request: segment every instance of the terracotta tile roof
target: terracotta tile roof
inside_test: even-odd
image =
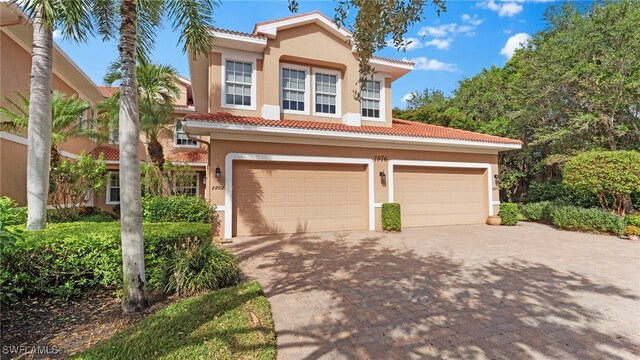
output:
[[[252,38],[262,39],[266,39],[266,37],[262,35],[254,34],[247,33],[238,31],[220,28],[214,27],[212,27],[211,30],[228,34]]]
[[[376,59],[378,60],[385,61],[398,64],[414,66],[415,64],[415,62],[403,60],[401,60],[389,58],[377,56],[372,56],[372,59]]]
[[[89,154],[90,155],[97,159],[100,154],[104,154],[104,160],[109,161],[119,161],[119,147],[116,145],[100,145],[93,149]]]
[[[186,163],[208,163],[208,153],[204,150],[200,149],[186,152],[181,152],[167,155],[167,159],[173,162]]]
[[[119,88],[120,87],[106,86],[98,86],[98,87],[100,91],[105,97],[109,97],[115,93]]]
[[[506,138],[467,131],[399,119],[393,119],[391,127],[373,126],[368,125],[358,126],[350,126],[340,123],[332,123],[316,121],[292,120],[269,120],[257,117],[248,117],[233,115],[227,112],[219,112],[215,113],[204,113],[186,114],[185,119],[220,123],[288,128],[343,132],[424,138],[456,140],[503,144],[511,144],[518,145],[523,143],[519,140]]]

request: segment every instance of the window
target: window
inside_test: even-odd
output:
[[[119,142],[119,128],[113,125],[109,126],[109,143],[112,144],[118,144]]]
[[[366,81],[362,89],[361,94],[361,102],[362,116],[367,118],[371,118],[380,119],[381,107],[381,81]]]
[[[188,179],[188,180],[181,184],[177,184],[176,189],[176,193],[179,195],[193,196],[197,196],[198,194],[198,174],[195,174],[192,179]]]
[[[337,86],[338,82],[338,77],[335,75],[327,74],[317,72],[319,73],[315,73],[315,112],[322,114],[337,114],[337,98],[338,90]]]
[[[119,172],[109,172],[109,178],[107,190],[107,195],[106,204],[120,204],[120,193]]]
[[[253,78],[252,80],[253,67],[253,63],[226,60],[225,65],[225,93],[226,97],[225,102],[227,105],[250,106],[252,105],[252,90]]]
[[[306,78],[307,70],[299,70],[288,68],[282,68],[282,94],[283,102],[282,104],[283,110],[290,110],[302,112],[305,112],[306,82]]]
[[[174,130],[174,136],[175,142],[174,142],[176,146],[198,146],[198,142],[192,139],[189,139],[186,134],[182,127],[181,121],[180,120],[176,120]]]

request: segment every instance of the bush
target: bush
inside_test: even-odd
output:
[[[624,219],[610,212],[606,212],[598,209],[589,209],[567,206],[552,206],[550,209],[550,219],[555,228],[570,230],[577,230],[593,232],[608,233],[616,235],[620,235],[625,225]]]
[[[531,203],[525,204],[521,206],[520,211],[524,218],[525,219],[531,221],[542,221],[546,214],[548,214],[549,208],[551,205],[551,201],[543,201],[541,202]]]
[[[591,151],[576,156],[567,162],[563,171],[563,184],[572,189],[587,191],[596,195],[602,208],[612,210],[621,215],[625,213],[628,198],[632,193],[640,191],[640,151]]]
[[[24,238],[16,241],[12,246],[3,248],[0,263],[0,288],[6,286],[24,289],[24,296],[42,293],[65,297],[66,298],[88,287],[120,287],[122,283],[122,265],[120,231],[120,224],[116,222],[106,223],[79,223],[51,224],[44,230],[23,233]],[[175,249],[191,238],[210,239],[211,226],[206,224],[166,223],[164,224],[144,224],[143,229],[144,236],[146,276],[148,284],[152,286],[158,283],[165,262],[173,256]]]
[[[27,209],[23,207],[24,208],[19,208],[17,202],[10,198],[11,197],[3,196],[0,199],[0,222],[6,226],[13,225],[26,224],[27,216]]]
[[[513,226],[518,223],[518,205],[513,203],[501,203],[500,206],[499,215],[501,218],[501,225]]]
[[[214,219],[215,212],[211,206],[202,198],[195,196],[159,196],[153,197],[147,196],[142,199],[142,218],[144,222],[156,223],[163,222],[198,222],[211,224]]]
[[[98,207],[82,207],[77,210],[77,214],[73,216],[64,215],[60,213],[55,209],[47,210],[47,222],[50,223],[82,222],[112,222],[118,220],[118,216],[116,214],[108,212]]]
[[[625,216],[625,218],[628,224],[631,225],[635,226],[640,227],[640,215],[634,215],[630,214]]]
[[[561,183],[551,181],[549,182],[532,182],[529,187],[526,198],[521,200],[526,203],[550,201],[558,205],[583,207],[588,208],[599,206],[598,200],[596,196],[586,191],[569,189]]]
[[[629,225],[624,228],[623,233],[625,235],[635,235],[640,236],[640,227],[632,225]]]
[[[177,247],[173,255],[163,264],[158,286],[162,290],[169,293],[175,293],[182,295],[208,290],[214,290],[235,285],[240,281],[240,271],[235,257],[225,250],[214,247],[209,240],[198,238],[189,241]]]
[[[382,229],[386,231],[401,231],[401,209],[399,203],[383,203],[381,211]]]

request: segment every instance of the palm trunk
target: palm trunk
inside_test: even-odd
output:
[[[27,178],[27,203],[28,207],[27,230],[43,229],[46,225],[46,209],[48,197],[52,113],[51,106],[52,68],[52,49],[53,45],[52,30],[48,29],[41,16],[41,8],[37,8],[33,23],[33,34],[32,59],[28,131]]]
[[[139,118],[136,71],[136,29],[137,13],[135,0],[122,0],[120,10],[121,20],[119,49],[122,71],[119,120],[120,164],[119,178],[120,182],[121,234],[123,265],[123,312],[128,313],[141,311],[148,306],[146,287],[141,210],[140,162],[138,154],[139,128]]]

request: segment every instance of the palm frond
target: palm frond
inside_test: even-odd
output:
[[[116,32],[118,20],[118,14],[119,14],[115,0],[94,0],[91,13],[96,23],[97,31],[105,42],[116,37]]]
[[[164,0],[138,0],[136,4],[138,13],[137,34],[137,41],[136,53],[138,60],[148,60],[155,46],[156,31],[162,20],[164,5]]]
[[[89,37],[93,35],[93,27],[91,11],[91,2],[87,0],[58,0],[56,3],[56,26],[62,34],[64,39],[70,39],[76,42],[86,42]]]
[[[168,14],[173,20],[173,29],[180,32],[179,42],[183,43],[183,53],[189,51],[190,55],[194,57],[199,54],[208,54],[211,50],[213,43],[213,36],[209,28],[213,23],[213,16],[214,8],[220,4],[217,0],[167,0],[167,6]]]
[[[4,130],[15,130],[19,128],[26,129],[28,125],[29,109],[29,99],[24,95],[16,91],[15,96],[19,99],[15,100],[4,96],[2,98],[4,102],[9,104],[9,106],[0,106],[0,128]]]

